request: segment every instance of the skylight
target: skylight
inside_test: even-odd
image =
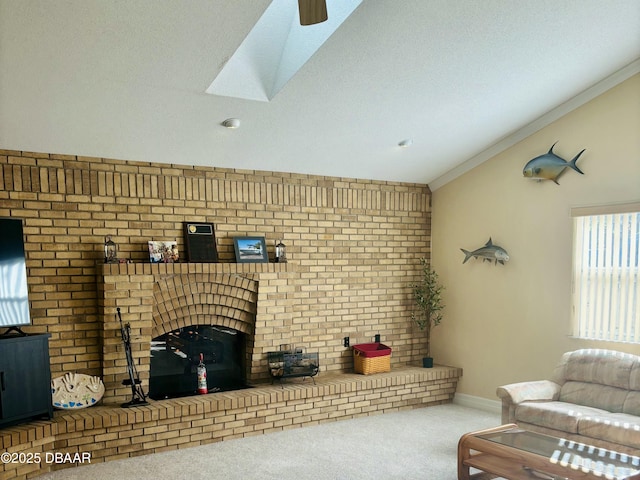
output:
[[[328,21],[314,25],[301,26],[299,22],[298,3],[294,0],[274,0],[239,47],[207,89],[206,93],[216,95],[234,97],[262,101],[270,101],[359,5],[363,0],[327,0]]]

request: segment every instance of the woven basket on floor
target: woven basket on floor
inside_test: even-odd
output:
[[[354,372],[366,375],[385,372],[390,372],[390,367],[391,349],[383,344],[376,343],[366,344],[354,345],[353,349],[354,359]]]

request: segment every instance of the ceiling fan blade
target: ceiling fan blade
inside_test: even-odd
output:
[[[311,25],[323,22],[328,19],[326,4],[326,0],[298,0],[300,23],[302,25]]]

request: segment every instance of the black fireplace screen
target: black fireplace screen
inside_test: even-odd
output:
[[[197,394],[197,368],[202,354],[207,373],[207,385],[209,393],[247,388],[244,363],[245,353],[245,333],[224,327],[195,325],[175,330],[155,338],[151,343],[151,351],[149,397],[155,400],[193,395]]]

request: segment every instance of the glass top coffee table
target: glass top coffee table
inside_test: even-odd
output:
[[[556,480],[574,479],[640,480],[640,457],[620,453],[567,440],[520,429],[514,423],[490,429],[462,435],[458,445],[458,480],[482,480],[501,477],[511,480],[529,480],[533,479]],[[480,473],[470,475],[470,468],[478,469]]]

